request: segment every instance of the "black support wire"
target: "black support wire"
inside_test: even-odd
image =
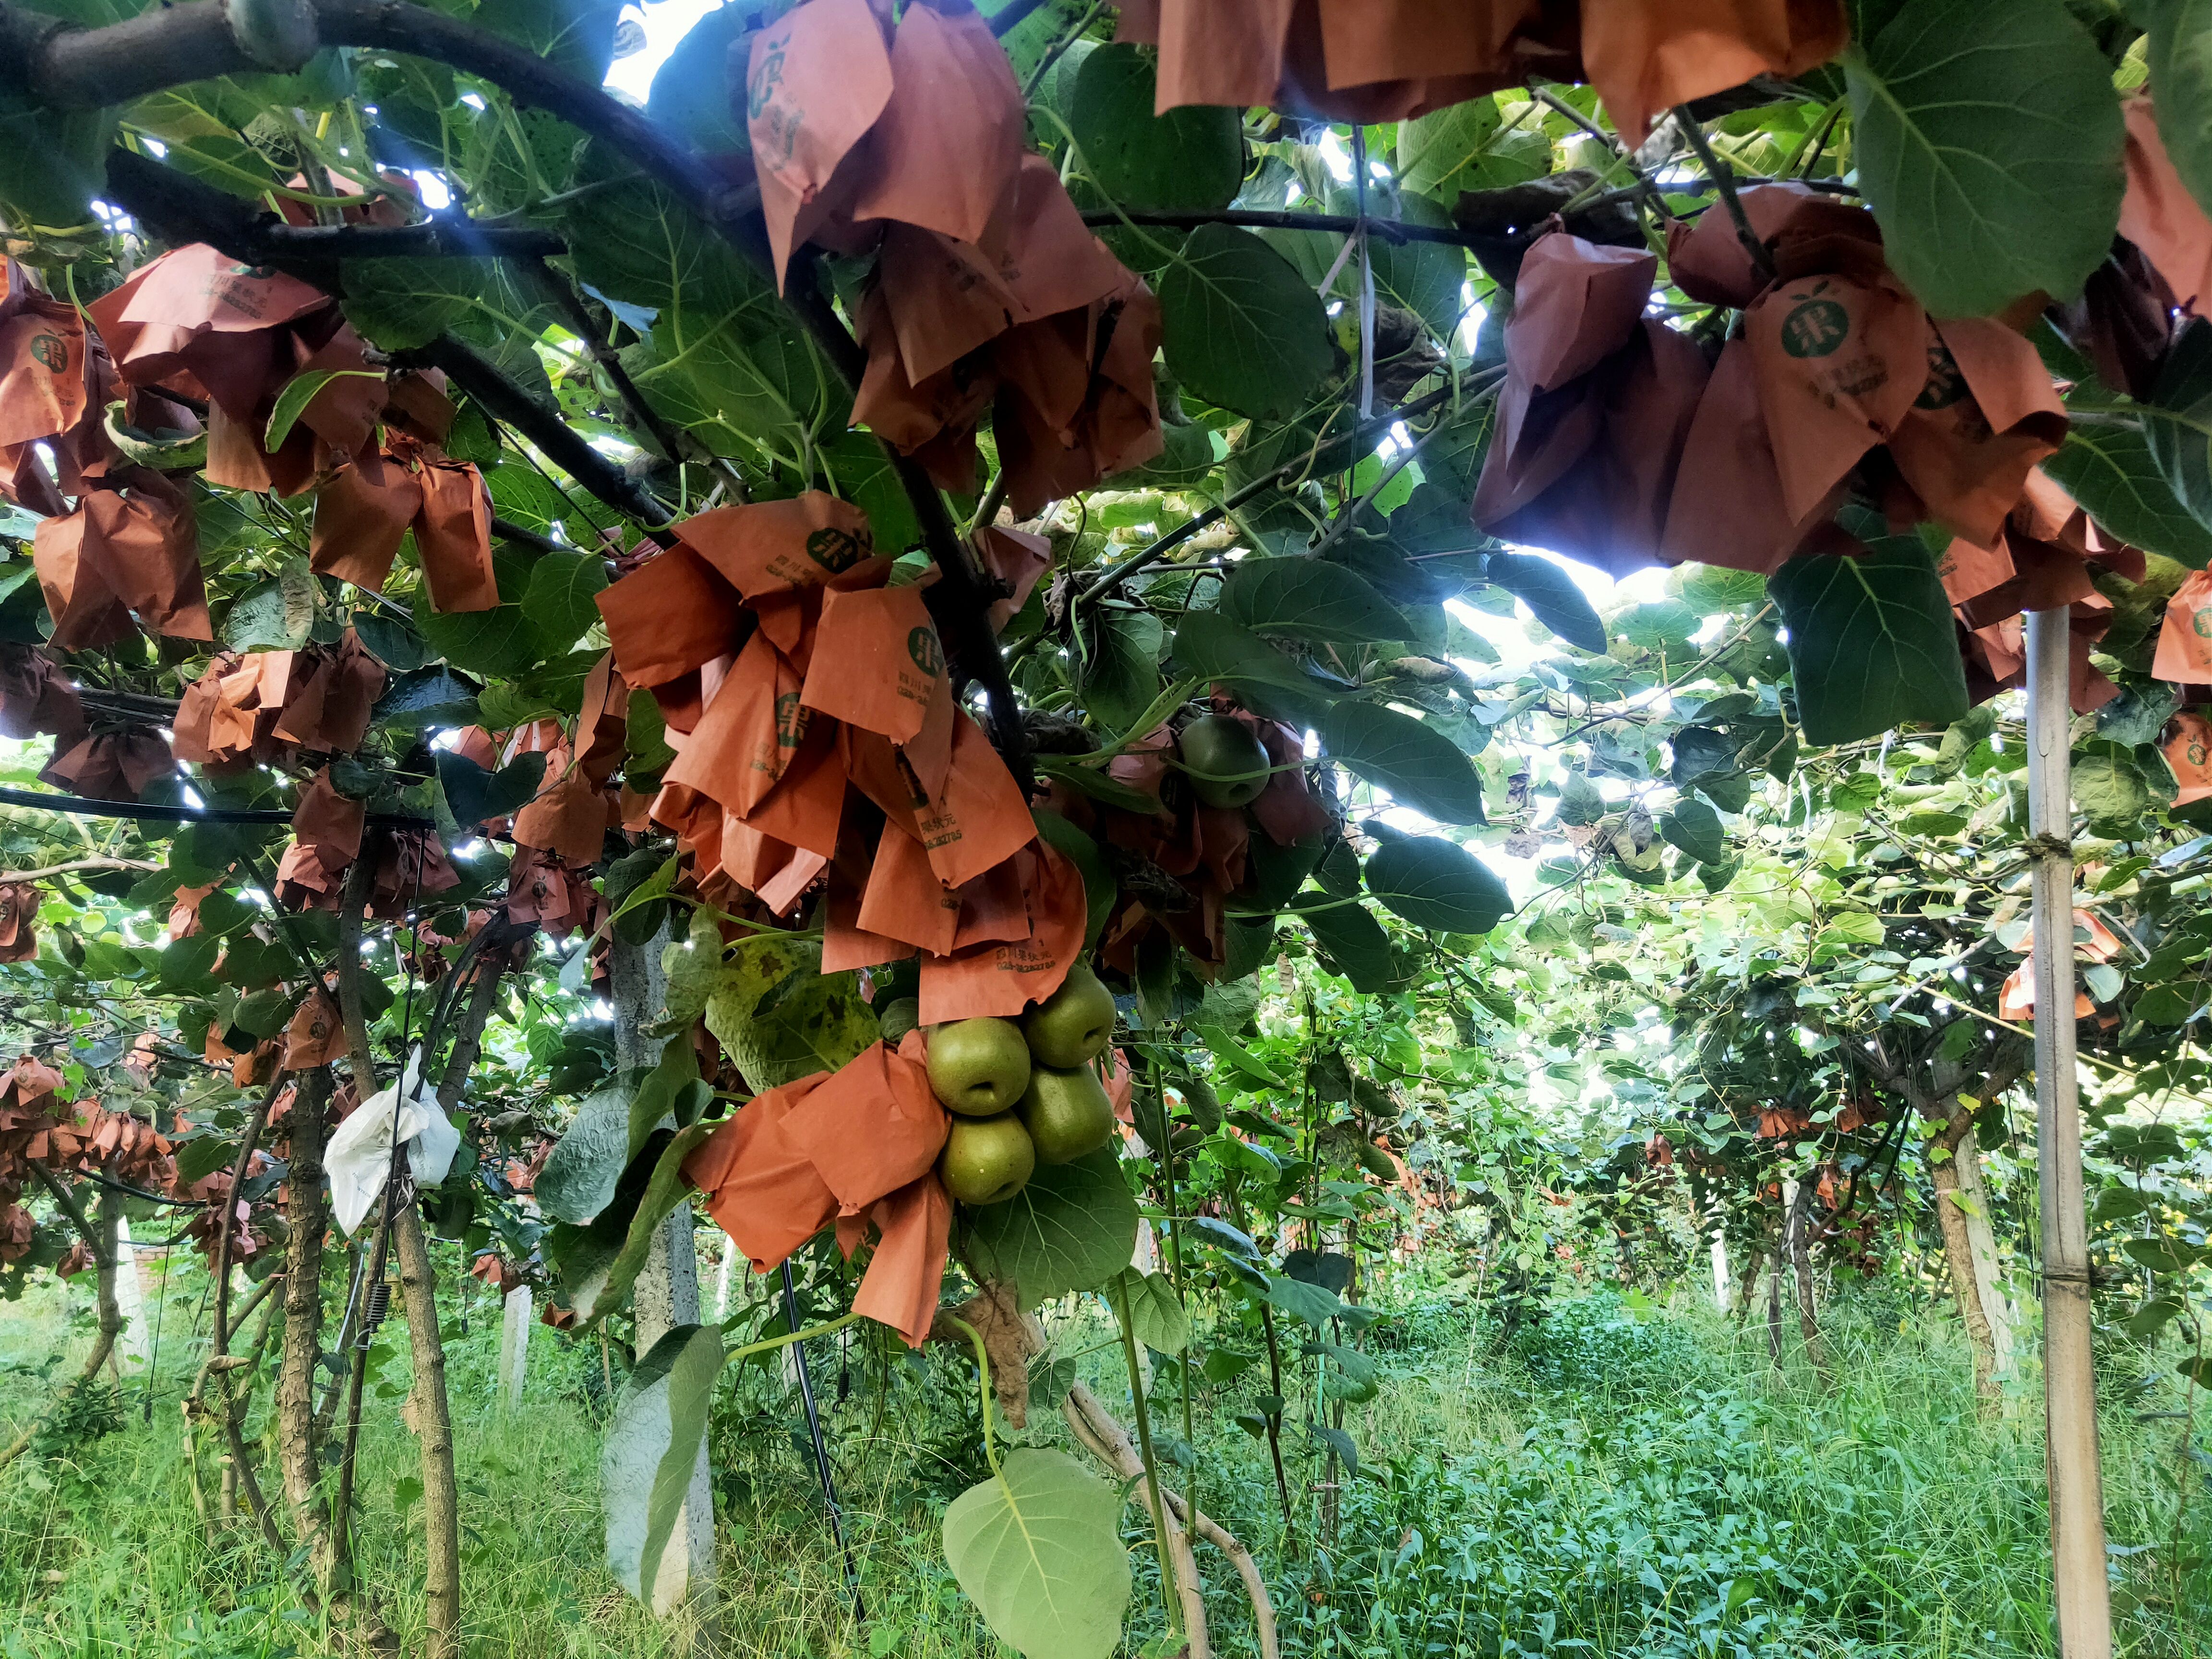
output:
[[[290,824],[295,812],[285,809],[231,809],[106,800],[58,793],[0,787],[0,805],[60,812],[75,816],[155,822],[185,823]],[[366,824],[372,827],[428,830],[435,827],[432,819],[408,815],[372,812],[366,814]]]

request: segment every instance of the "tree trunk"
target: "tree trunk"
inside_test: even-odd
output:
[[[1811,1210],[1816,1183],[1809,1179],[1798,1182],[1789,1210],[1787,1243],[1795,1284],[1802,1338],[1807,1355],[1824,1389],[1833,1386],[1817,1315],[1813,1266],[1810,1249]]]
[[[2001,1378],[2012,1371],[2014,1310],[2000,1281],[2000,1262],[1995,1235],[1991,1197],[1982,1172],[1975,1130],[1970,1123],[1960,1140],[1957,1158],[1960,1193],[1966,1200],[1966,1230],[1978,1293],[1991,1332],[1996,1374]]]
[[[502,1328],[497,1383],[501,1409],[510,1413],[520,1408],[526,1379],[528,1345],[533,1324],[533,1295],[528,1285],[520,1285],[506,1293],[502,1306]]]
[[[659,1616],[680,1618],[675,1638],[697,1652],[711,1652],[720,1641],[715,1570],[713,1500],[706,1447],[702,1441],[683,1506],[653,1587],[640,1586],[647,1607]],[[637,1352],[641,1356],[674,1326],[699,1323],[702,1313],[691,1207],[681,1205],[656,1233],[633,1292]],[[665,930],[641,948],[614,938],[610,945],[617,1065],[630,1076],[659,1062],[659,1047],[647,1033],[663,1017],[666,986],[659,961]]]
[[[414,1376],[406,1416],[421,1444],[426,1546],[427,1659],[458,1659],[461,1652],[458,1493],[442,1342],[439,1330],[434,1271],[418,1207],[410,1204],[393,1219],[392,1232],[400,1268],[403,1303],[410,1334]]]
[[[1782,1306],[1783,1251],[1779,1248],[1769,1258],[1766,1316],[1771,1364],[1778,1374],[1782,1368]]]
[[[121,1214],[119,1194],[103,1194],[98,1207],[98,1219],[89,1219],[69,1188],[41,1164],[29,1166],[84,1241],[97,1266],[95,1288],[98,1322],[93,1346],[76,1382],[58,1391],[46,1407],[0,1455],[1,1469],[27,1451],[64,1397],[93,1382],[112,1355],[124,1322],[115,1293],[116,1231]]]
[[[1971,1109],[1954,1097],[1943,1127],[1929,1144],[1931,1182],[1954,1297],[1972,1350],[1975,1393],[1985,1407],[1997,1398],[1993,1332],[1981,1295],[1966,1213],[1961,1204],[1960,1149],[1971,1130]]]
[[[311,1551],[317,1578],[326,1592],[332,1581],[328,1530],[322,1493],[314,1395],[323,1316],[320,1270],[328,1212],[324,1187],[325,1113],[331,1090],[331,1074],[325,1066],[302,1074],[287,1121],[288,1140],[287,1208],[289,1230],[287,1249],[283,1350],[276,1394],[276,1430],[284,1493],[297,1540]]]

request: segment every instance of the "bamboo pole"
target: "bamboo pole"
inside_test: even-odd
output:
[[[2069,730],[2070,614],[2061,608],[2031,612],[2027,620],[2029,746],[2030,849],[2033,859],[2034,1033],[2043,1272],[2048,1481],[2057,1619],[2061,1659],[2109,1659],[2112,1645],[2091,1334],[2090,1292],[2076,1085]]]

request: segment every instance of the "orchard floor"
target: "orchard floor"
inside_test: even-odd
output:
[[[1402,1659],[1441,1656],[1898,1656],[1992,1659],[2050,1653],[2039,1402],[2025,1378],[1996,1422],[1977,1417],[1955,1324],[1896,1290],[1860,1286],[1828,1310],[1842,1385],[1824,1395],[1793,1355],[1779,1378],[1769,1369],[1764,1327],[1736,1327],[1684,1296],[1668,1308],[1601,1293],[1556,1307],[1535,1328],[1504,1341],[1447,1289],[1406,1290],[1370,1341],[1383,1359],[1380,1396],[1346,1413],[1361,1455],[1327,1546],[1314,1546],[1317,1499],[1307,1497],[1287,1547],[1266,1446],[1237,1426],[1265,1367],[1199,1401],[1200,1504],[1255,1547],[1276,1595],[1285,1655]],[[973,1394],[949,1355],[895,1366],[887,1396],[830,1340],[814,1352],[868,1617],[858,1625],[808,1469],[797,1407],[774,1363],[746,1371],[714,1423],[727,1653],[799,1657],[996,1656],[942,1564],[934,1528],[945,1502],[981,1474]],[[123,1391],[121,1427],[65,1424],[40,1455],[0,1472],[0,1659],[270,1659],[330,1650],[250,1527],[204,1535],[180,1463],[175,1402],[197,1360],[190,1342],[203,1276],[181,1277],[165,1316],[149,1425],[143,1376]],[[599,1346],[537,1330],[526,1403],[511,1416],[493,1403],[497,1307],[487,1296],[448,1324],[465,1537],[464,1590],[471,1659],[574,1659],[668,1650],[599,1565],[597,1458],[606,1374]],[[2154,1659],[2212,1654],[2212,1462],[2202,1413],[2179,1535],[2174,1475],[2185,1432],[2172,1358],[2118,1345],[2103,1352],[2107,1512],[2122,1654]],[[408,1370],[403,1337],[373,1373],[361,1480],[365,1571],[408,1654],[419,1650],[421,1552],[413,1442],[398,1419]],[[9,1439],[46,1390],[37,1370],[87,1323],[82,1290],[73,1330],[50,1291],[0,1307],[0,1427]],[[1060,1343],[1109,1404],[1127,1409],[1127,1382],[1096,1313],[1076,1315]],[[1216,1653],[1253,1655],[1251,1621],[1222,1559],[1202,1551]],[[1141,1602],[1131,1654],[1159,1627],[1150,1549],[1132,1553]],[[1285,1439],[1293,1497],[1323,1474],[1303,1435]],[[1181,1403],[1164,1383],[1155,1426],[1164,1439],[1181,1431]],[[1026,1438],[1066,1443],[1057,1413],[1037,1409]],[[1141,1504],[1130,1506],[1127,1537],[1142,1542]]]

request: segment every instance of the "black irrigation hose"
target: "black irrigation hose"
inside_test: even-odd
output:
[[[77,816],[168,823],[189,823],[290,824],[295,812],[283,809],[228,809],[106,800],[57,793],[0,787],[0,805],[55,811]],[[410,815],[368,812],[365,823],[371,827],[427,830],[434,828],[434,820]]]
[[[805,1351],[805,1342],[795,1342],[789,1346],[797,1367],[804,1409],[811,1437],[813,1456],[832,1531],[842,1553],[847,1585],[852,1596],[856,1622],[866,1624],[867,1617],[851,1546],[846,1535]],[[787,1259],[781,1268],[786,1321],[793,1332],[801,1329],[792,1269]]]

